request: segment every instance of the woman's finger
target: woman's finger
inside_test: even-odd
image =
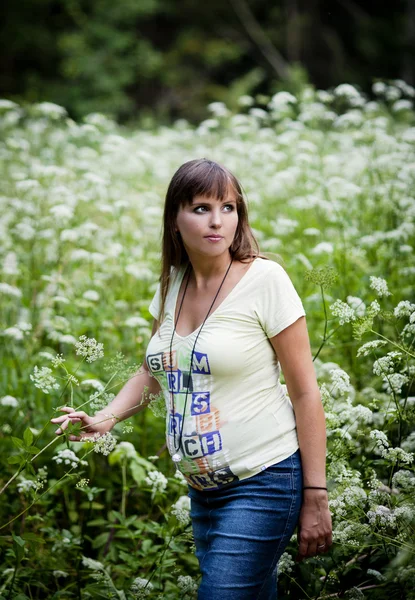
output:
[[[71,415],[64,417],[65,420],[60,427],[55,433],[58,434],[64,433],[62,432],[68,428],[69,423],[74,423],[81,422],[83,421],[79,418],[73,417]]]
[[[317,542],[318,541],[314,540],[310,542],[309,541],[307,552],[307,557],[316,556],[314,555],[318,554],[317,547]]]

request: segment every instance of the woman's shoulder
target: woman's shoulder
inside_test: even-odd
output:
[[[258,256],[255,260],[255,265],[257,272],[261,273],[267,276],[272,275],[276,276],[281,275],[287,274],[285,268],[278,262],[273,259],[269,259],[263,256]]]

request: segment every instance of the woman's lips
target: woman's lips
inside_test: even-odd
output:
[[[221,236],[217,236],[214,235],[210,236],[205,236],[205,240],[206,239],[212,242],[218,242],[222,240],[224,238]]]

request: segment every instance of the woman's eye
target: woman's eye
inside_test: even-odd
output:
[[[233,211],[235,207],[234,206],[233,204],[227,204],[223,206],[225,207],[224,208],[228,209],[227,210],[227,212],[229,212]]]
[[[194,209],[195,214],[196,213],[199,214],[203,214],[207,209],[207,207],[203,206],[199,206]]]

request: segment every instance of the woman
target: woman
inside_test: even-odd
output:
[[[52,420],[61,424],[58,434],[71,422],[83,421],[86,434],[69,438],[80,441],[92,433],[109,431],[115,422],[138,412],[153,394],[163,391],[167,406],[167,445],[173,460],[188,481],[193,531],[202,577],[198,600],[268,600],[276,598],[276,565],[298,522],[299,560],[327,551],[332,543],[325,475],[325,420],[313,366],[303,306],[288,276],[280,265],[259,256],[258,247],[248,224],[247,211],[239,183],[227,169],[209,159],[188,161],[175,172],[167,192],[165,204],[161,282],[149,308],[154,320],[153,333],[139,377],[132,378],[105,410],[92,417],[65,406],[66,415]],[[280,366],[283,371],[290,400],[279,382]]]

